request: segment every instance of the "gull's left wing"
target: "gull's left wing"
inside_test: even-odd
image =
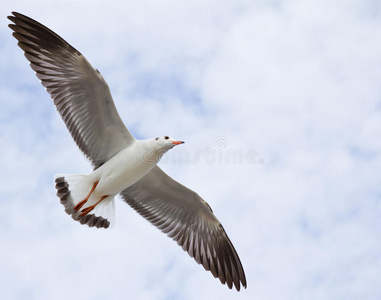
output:
[[[229,289],[234,284],[239,292],[241,284],[246,288],[246,280],[244,271],[240,260],[234,247],[221,224],[213,213],[209,205],[197,194],[174,180],[170,177],[156,165],[148,174],[133,185],[121,192],[121,197],[141,215],[178,243],[185,251],[207,270],[212,272],[214,277],[218,277],[223,284],[227,283]]]

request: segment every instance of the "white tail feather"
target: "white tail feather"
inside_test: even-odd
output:
[[[65,211],[75,220],[90,227],[105,228],[109,228],[114,222],[115,213],[114,200],[113,196],[105,199],[101,202],[91,211],[87,214],[81,217],[81,210],[89,206],[95,200],[90,197],[89,201],[82,208],[77,211],[74,208],[77,204],[86,198],[95,182],[89,180],[87,175],[71,174],[69,175],[57,175],[55,179],[57,194],[65,208]]]

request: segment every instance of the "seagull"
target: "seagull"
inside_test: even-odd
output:
[[[54,178],[57,194],[66,211],[74,220],[91,227],[108,228],[113,220],[114,212],[114,197],[118,195],[143,217],[175,241],[192,257],[216,278],[231,289],[234,285],[237,291],[247,286],[244,270],[238,255],[226,232],[208,204],[196,193],[171,178],[156,165],[166,152],[176,146],[185,143],[168,136],[164,136],[142,140],[134,138],[122,121],[118,113],[106,82],[98,70],[93,68],[84,56],[53,31],[33,19],[16,12],[7,18],[13,23],[9,25],[31,67],[49,94],[76,144],[91,162],[94,168],[90,174],[75,174],[59,175]]]

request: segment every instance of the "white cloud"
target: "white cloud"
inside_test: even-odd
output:
[[[271,4],[264,1],[164,1],[156,4],[146,1],[117,2],[111,5],[100,2],[36,1],[32,4],[20,0],[5,4],[2,10],[0,36],[4,42],[0,47],[0,113],[2,156],[0,216],[1,260],[0,290],[6,298],[25,299],[76,298],[95,299],[101,298],[124,299],[126,295],[141,299],[231,299],[378,299],[381,295],[379,284],[381,259],[380,200],[379,174],[381,169],[380,150],[380,117],[381,29],[376,1],[278,1]],[[221,149],[224,156],[228,150],[239,149],[246,153],[254,148],[263,164],[212,163],[204,158],[193,164],[163,164],[163,168],[176,179],[194,189],[207,200],[231,237],[246,270],[248,289],[241,292],[230,291],[194,262],[175,244],[123,203],[117,200],[116,225],[112,231],[93,230],[78,225],[65,214],[55,194],[52,181],[55,173],[90,173],[91,168],[73,142],[45,92],[33,74],[6,25],[5,18],[12,10],[27,14],[53,29],[86,56],[108,81],[120,113],[132,132],[142,138],[167,134],[186,141],[184,147],[191,156],[201,149],[217,150],[216,137],[225,137],[228,144]]]

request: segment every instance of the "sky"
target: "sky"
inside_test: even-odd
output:
[[[368,0],[254,1],[237,0],[153,1],[78,1],[17,0],[2,3],[0,17],[0,167],[0,290],[4,299],[253,299],[259,300],[316,299],[381,299],[381,41],[381,2]],[[90,173],[91,166],[72,140],[46,92],[31,69],[11,34],[6,17],[12,11],[21,12],[48,26],[81,52],[102,74],[108,83],[120,115],[131,132],[139,139],[168,135],[187,143],[167,153],[159,165],[172,177],[199,193],[209,204],[229,235],[240,257],[246,273],[248,288],[240,291],[230,290],[202,268],[172,241],[120,200],[116,198],[116,224],[111,230],[90,229],[72,220],[65,212],[56,195],[53,180],[56,173]]]

